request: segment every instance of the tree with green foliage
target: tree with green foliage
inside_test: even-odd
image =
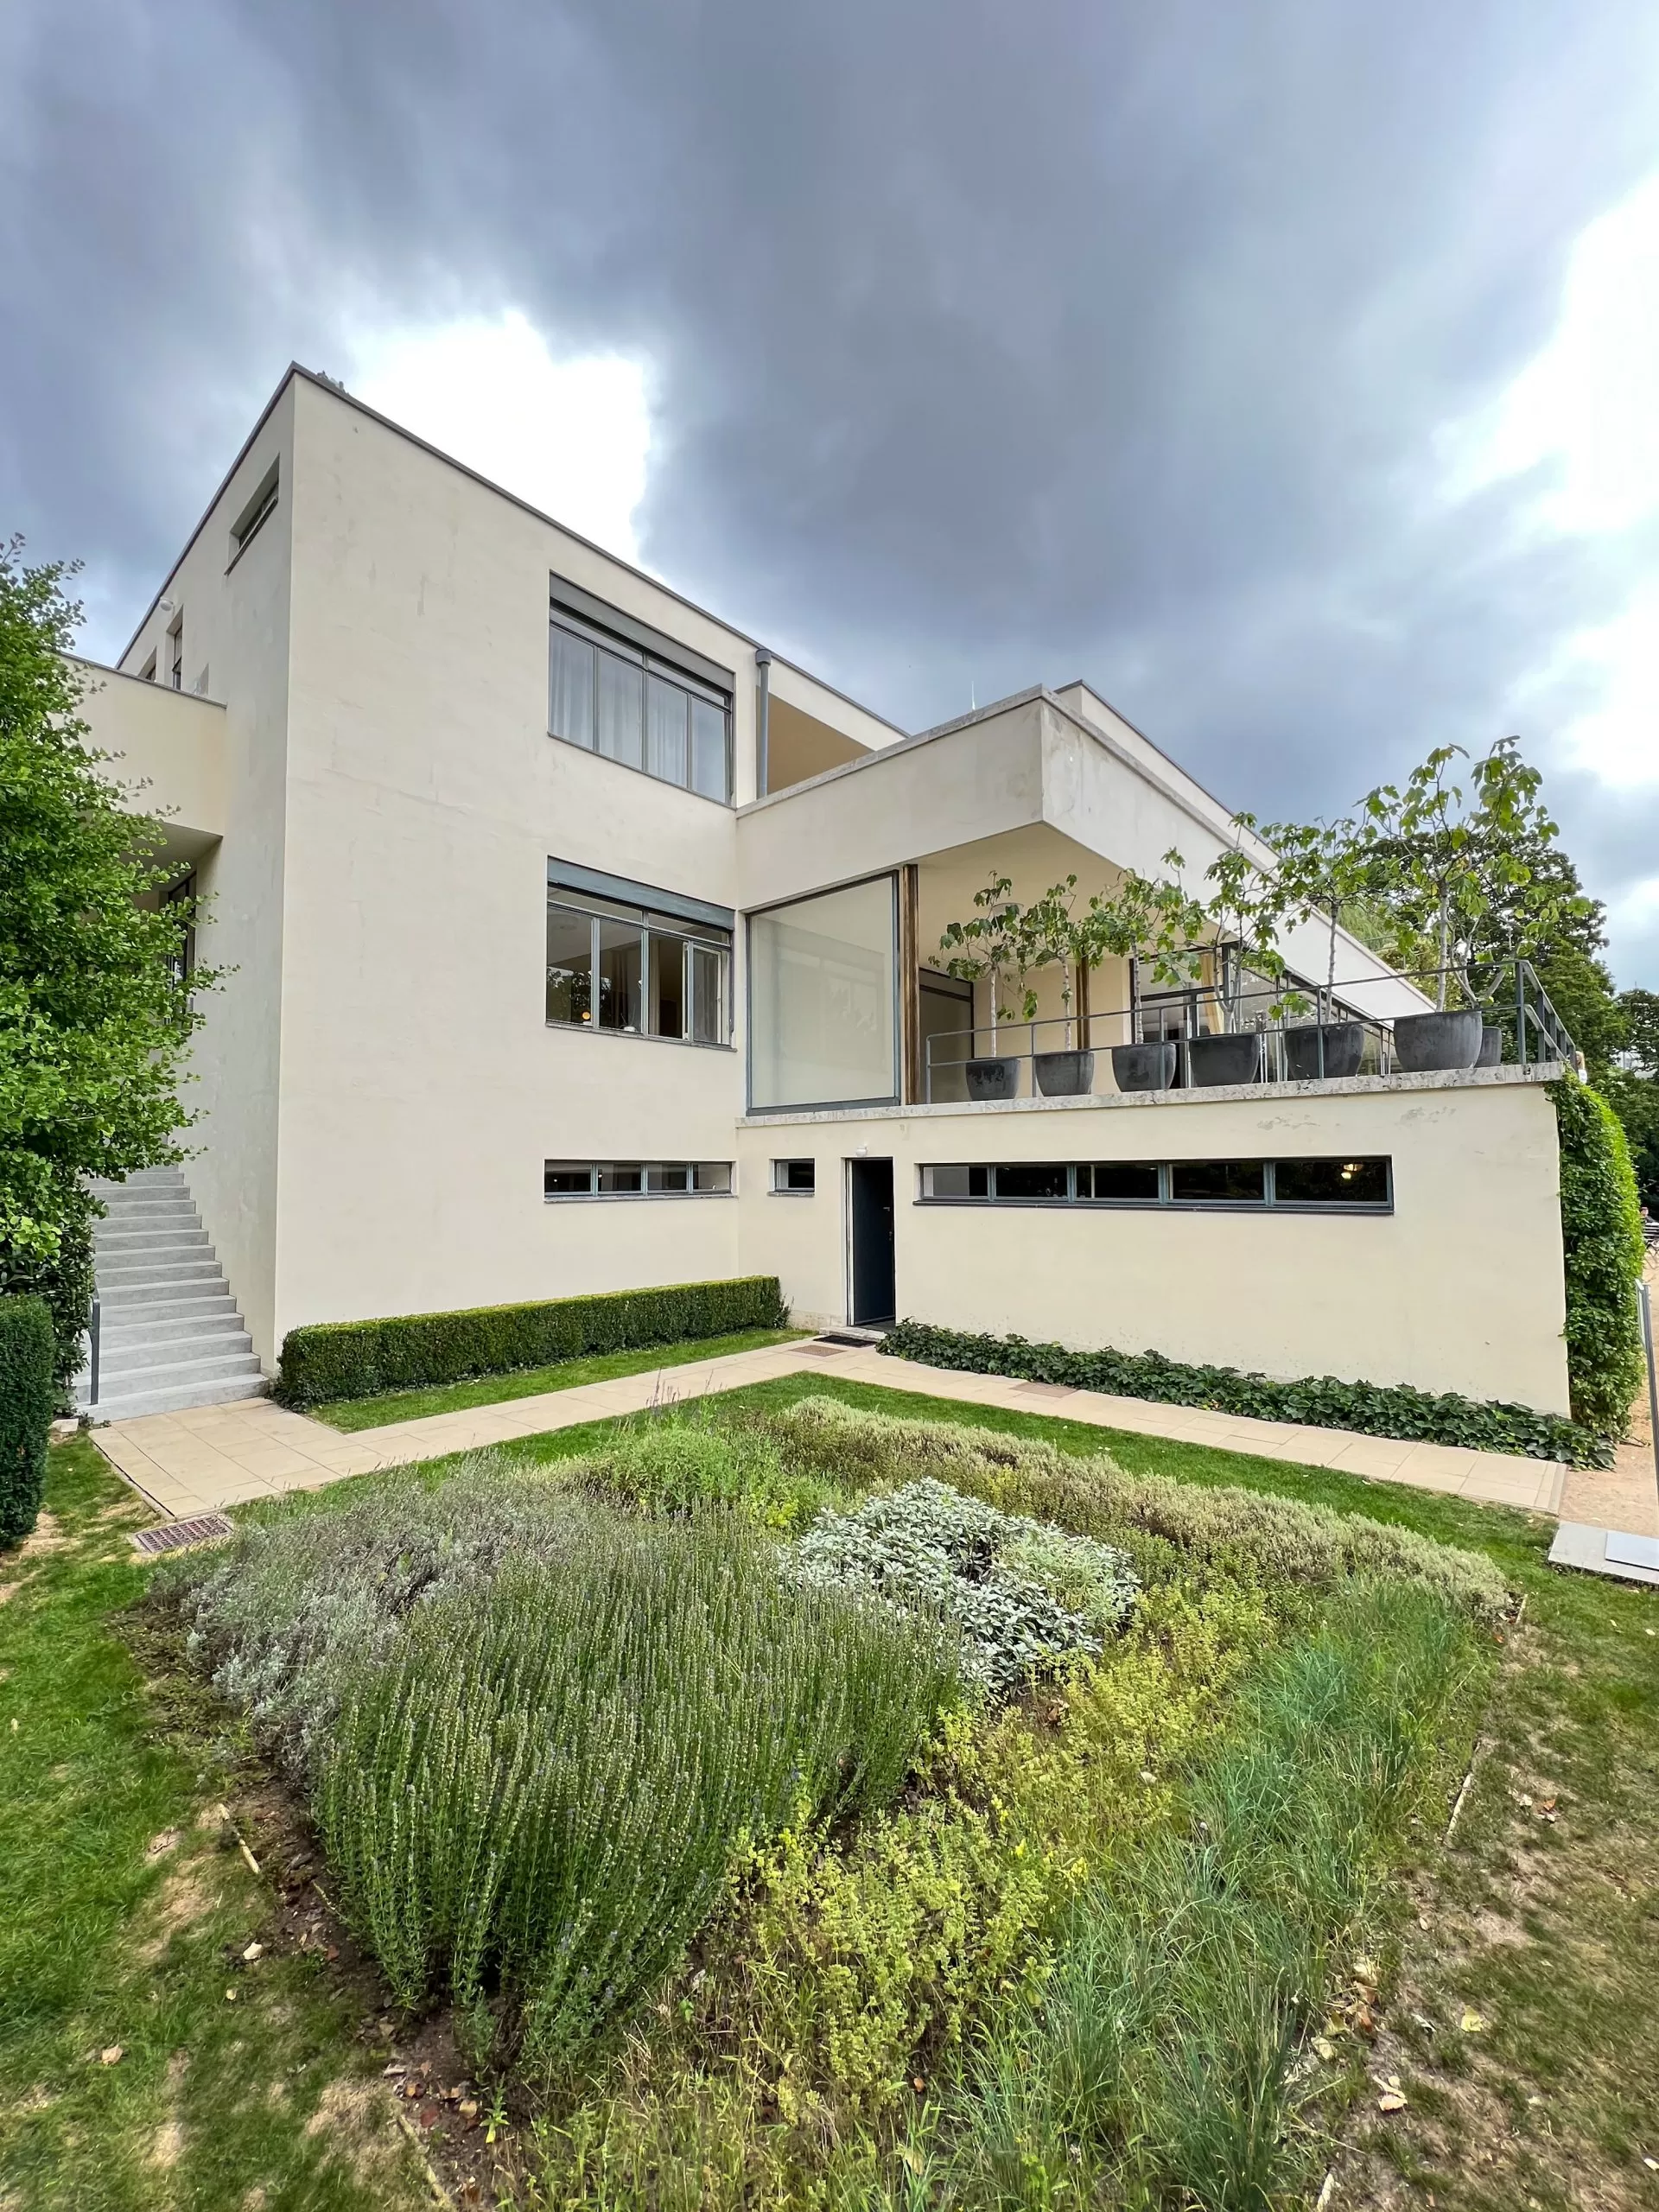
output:
[[[41,1298],[29,1296],[0,1296],[0,1548],[16,1543],[35,1529],[41,1498],[55,1389],[54,1369],[54,1341],[51,1313]]]
[[[1565,1332],[1573,1418],[1605,1436],[1621,1436],[1645,1367],[1636,1299],[1644,1257],[1637,1189],[1624,1128],[1605,1100],[1573,1077],[1552,1084],[1560,1152],[1560,1209],[1565,1262],[1567,1316]]]
[[[90,1300],[92,1227],[99,1211],[86,1179],[121,1179],[141,1168],[181,1160],[176,1135],[189,1120],[178,1098],[184,1055],[199,1018],[192,999],[219,979],[199,967],[181,988],[187,911],[153,898],[177,871],[162,862],[162,825],[134,811],[134,794],[110,779],[79,712],[88,678],[68,656],[82,611],[65,595],[65,564],[24,565],[17,539],[0,549],[0,1291],[35,1292],[53,1310],[59,1389],[73,1376]]]

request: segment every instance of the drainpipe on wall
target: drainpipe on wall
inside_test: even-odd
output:
[[[769,785],[769,729],[770,671],[772,657],[767,648],[757,647],[755,655],[758,688],[757,754],[757,798],[766,795]]]

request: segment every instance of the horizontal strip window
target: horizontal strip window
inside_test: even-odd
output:
[[[598,1198],[730,1196],[732,1190],[732,1163],[725,1162],[607,1161],[549,1160],[544,1164],[544,1198],[549,1200]]]
[[[925,1202],[1146,1207],[1186,1210],[1388,1212],[1393,1208],[1391,1159],[1375,1156],[1353,1160],[1337,1158],[1157,1162],[1039,1162],[928,1165],[920,1170],[920,1198]]]
[[[550,1024],[710,1046],[723,1046],[730,1040],[730,934],[620,902],[589,899],[579,905],[560,895],[550,894],[547,911],[545,1020]]]
[[[780,1160],[772,1160],[772,1190],[777,1194],[812,1195],[816,1189],[816,1160],[811,1159]]]
[[[553,736],[718,802],[729,804],[732,790],[730,689],[712,683],[703,673],[655,654],[638,640],[641,626],[626,625],[627,634],[607,629],[562,607],[556,596],[550,617],[549,731]]]

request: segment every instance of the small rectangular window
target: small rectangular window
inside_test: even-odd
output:
[[[1177,1162],[1172,1167],[1172,1198],[1177,1203],[1262,1205],[1265,1201],[1264,1162],[1221,1160]]]
[[[948,1199],[987,1199],[989,1189],[989,1172],[985,1166],[941,1164],[925,1166],[922,1171],[922,1194],[925,1198]]]
[[[1338,1205],[1386,1206],[1390,1203],[1389,1162],[1386,1157],[1346,1160],[1281,1160],[1274,1163],[1274,1204],[1280,1205]]]
[[[232,526],[231,566],[268,519],[277,505],[279,488],[279,464],[274,462]]]
[[[175,621],[168,633],[169,679],[171,688],[177,691],[183,690],[183,632],[181,613]]]
[[[140,672],[141,679],[153,683],[156,678],[157,663],[157,655],[153,652],[149,657]]]
[[[690,951],[691,1040],[699,1044],[720,1044],[727,1034],[723,988],[726,957],[721,952],[709,946],[693,945]]]
[[[672,1198],[696,1195],[731,1195],[732,1167],[731,1162],[588,1161],[551,1159],[544,1163],[544,1196],[547,1199],[582,1198]]]
[[[816,1160],[811,1159],[801,1160],[775,1160],[772,1163],[772,1189],[778,1193],[812,1194],[816,1188]]]
[[[1066,1165],[1048,1163],[999,1164],[995,1172],[995,1197],[998,1201],[1063,1202],[1068,1198],[1068,1170]]]
[[[1077,1166],[1077,1198],[1098,1203],[1157,1203],[1160,1195],[1160,1170],[1156,1164],[1116,1162]]]

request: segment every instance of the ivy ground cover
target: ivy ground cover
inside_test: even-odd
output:
[[[499,2133],[493,2184],[530,2202],[577,2205],[1270,2203],[1295,2201],[1356,2085],[1353,2050],[1322,2033],[1356,1949],[1382,1933],[1391,1869],[1461,1769],[1511,1602],[1506,1578],[1485,1554],[1242,1488],[1195,1489],[963,1423],[894,1421],[822,1396],[626,1424],[540,1467],[496,1457],[398,1472],[246,1516],[233,1542],[158,1569],[149,1615],[310,1809],[343,1922],[374,1957],[405,2037],[437,2015]]]

